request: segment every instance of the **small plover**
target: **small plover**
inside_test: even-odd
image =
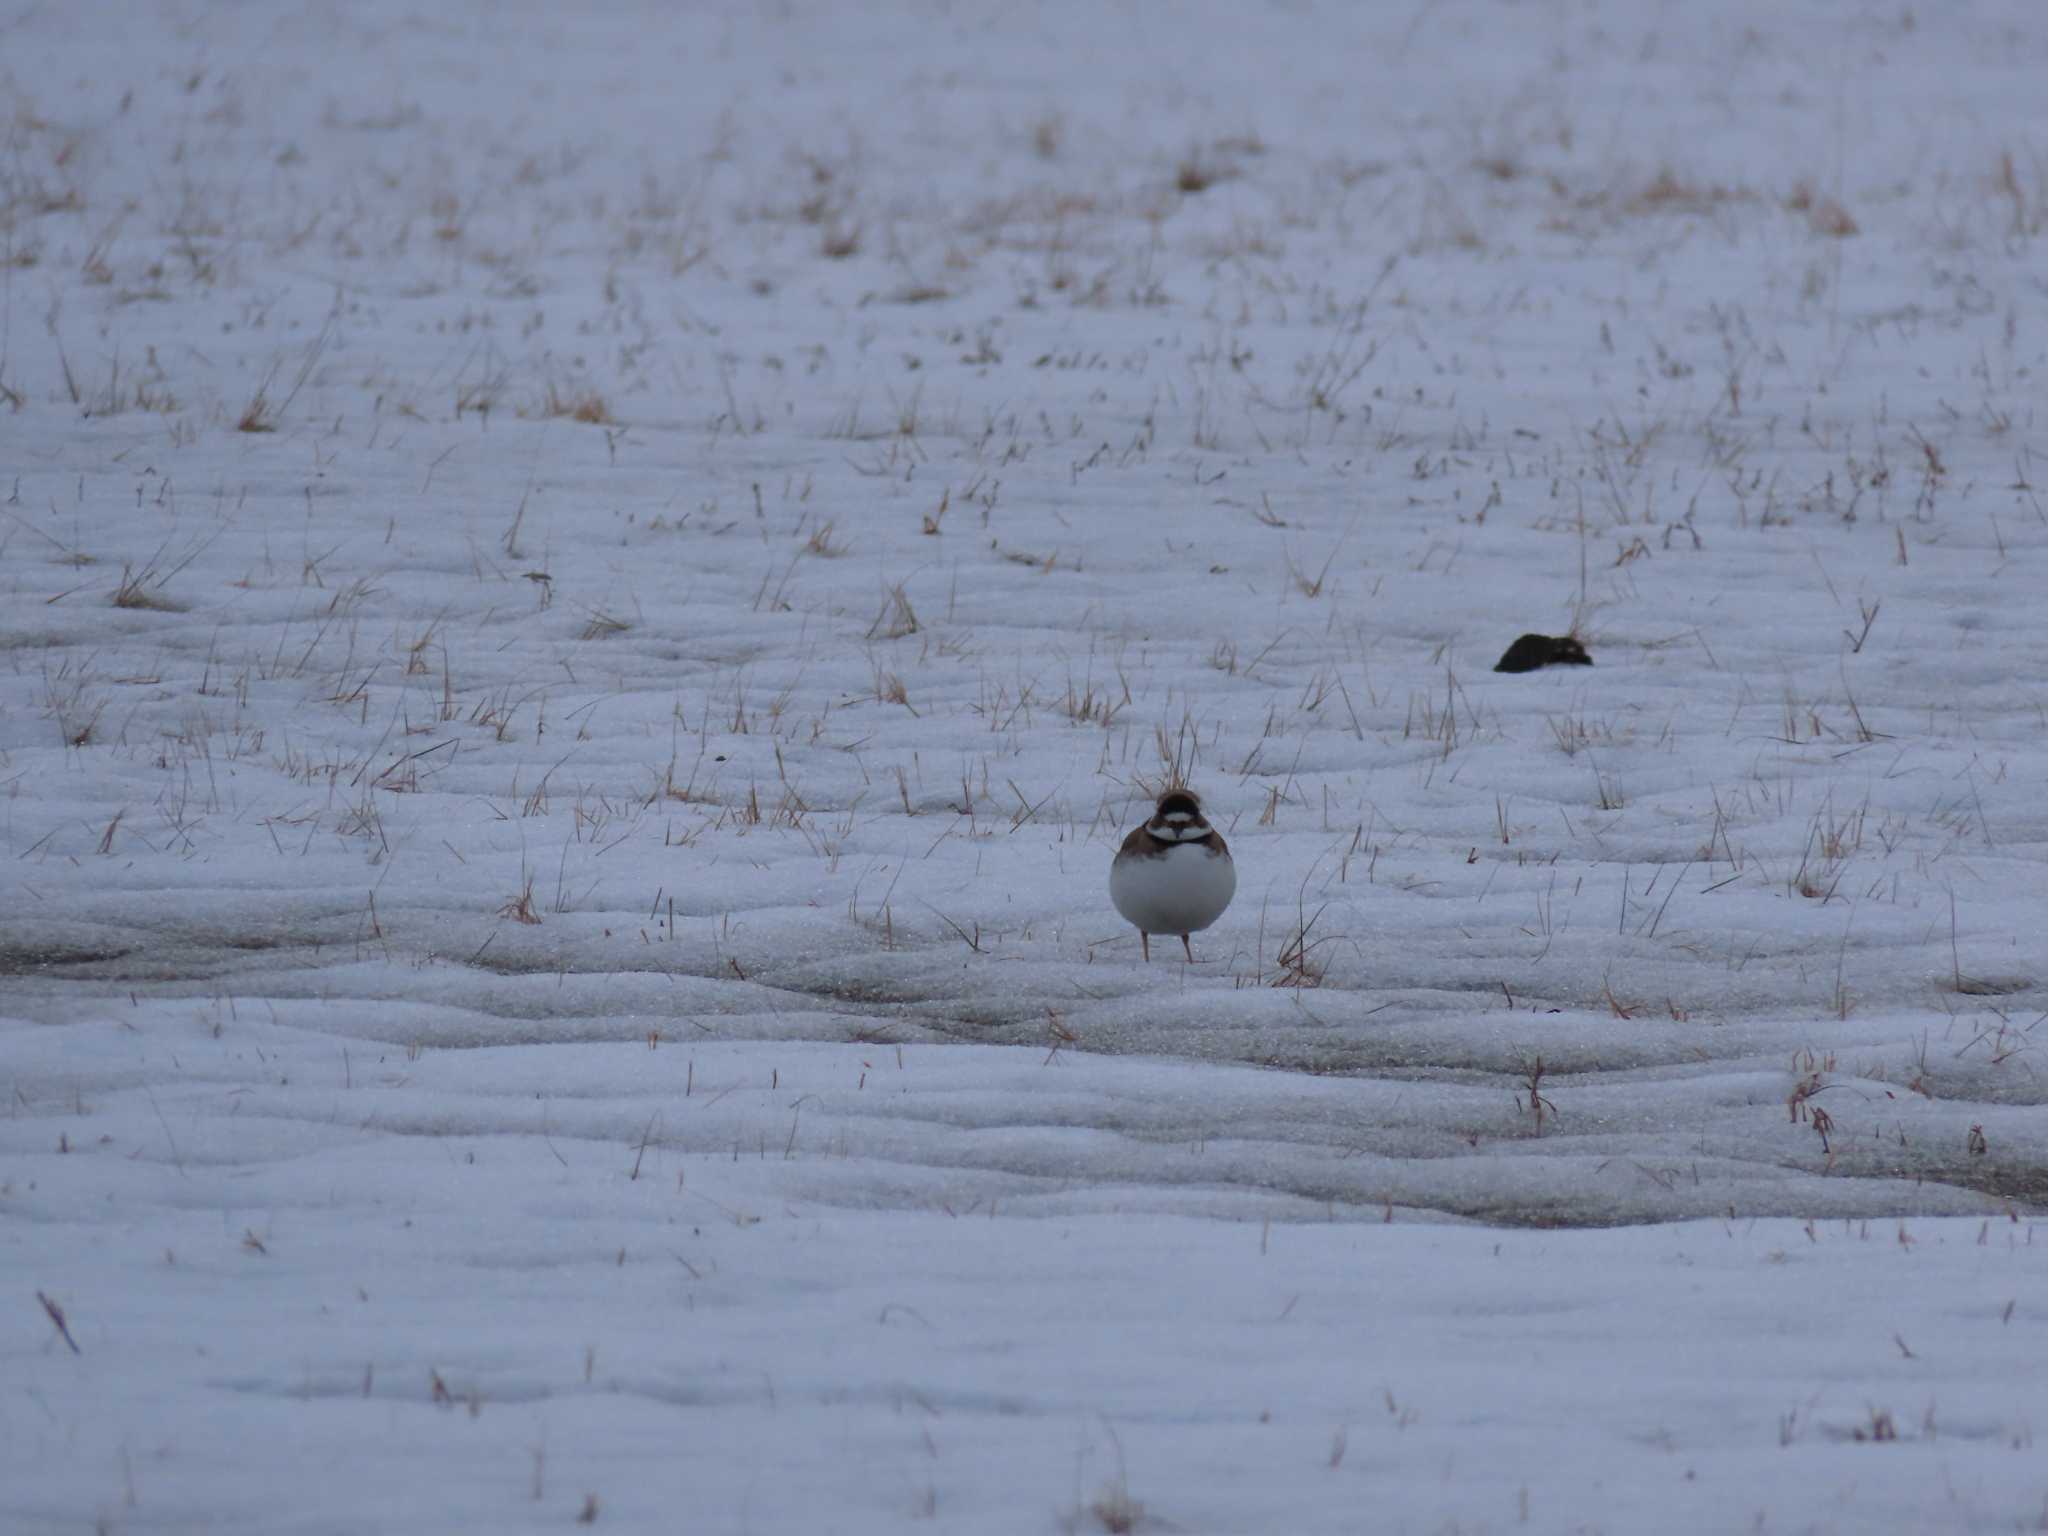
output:
[[[1149,962],[1149,936],[1154,933],[1180,935],[1189,960],[1193,957],[1188,935],[1211,926],[1226,910],[1234,894],[1237,877],[1225,840],[1205,819],[1196,796],[1184,789],[1170,789],[1160,798],[1150,821],[1130,833],[1112,863],[1109,880],[1111,899],[1119,913],[1139,930],[1145,960]]]

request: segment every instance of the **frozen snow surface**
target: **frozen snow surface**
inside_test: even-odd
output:
[[[2048,1185],[2044,367],[2048,367],[2048,25],[2037,4],[1637,5],[1618,0],[986,5],[175,4],[122,8],[11,1],[0,38],[0,1531],[262,1532],[2011,1531],[2048,1519]],[[1106,895],[1109,856],[1175,773],[1195,786],[1237,856],[1237,899],[1186,962],[1169,939],[1146,966]],[[1596,664],[1503,676],[1491,664],[1520,632],[1581,635]]]

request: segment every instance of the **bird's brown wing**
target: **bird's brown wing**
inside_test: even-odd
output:
[[[1147,825],[1141,825],[1130,833],[1122,843],[1118,858],[1158,857],[1159,848]]]

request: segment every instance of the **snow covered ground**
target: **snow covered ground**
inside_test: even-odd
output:
[[[2048,1523],[2048,1163],[2043,368],[2048,365],[2048,27],[2031,4],[1638,7],[1611,0],[1034,6],[191,4],[119,11],[16,1],[0,29],[0,1527],[9,1532],[714,1531],[2012,1531]],[[1187,773],[1237,854],[1238,898],[1186,965],[1170,940],[1147,967],[1106,899],[1108,858],[1172,771]],[[1578,626],[1596,666],[1494,674],[1508,641]]]

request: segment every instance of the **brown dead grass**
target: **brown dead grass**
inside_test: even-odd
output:
[[[551,384],[548,389],[544,411],[549,418],[568,419],[587,424],[614,425],[616,421],[603,395],[594,390],[587,390],[564,393]]]

